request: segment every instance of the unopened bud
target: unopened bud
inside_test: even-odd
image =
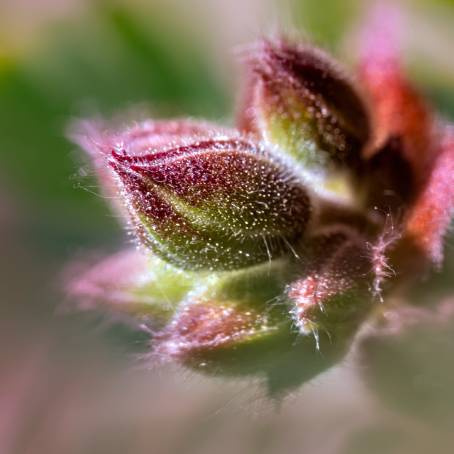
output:
[[[267,261],[291,250],[291,245],[299,241],[305,230],[310,214],[310,202],[304,186],[290,170],[264,149],[244,139],[230,139],[202,140],[173,148],[168,148],[138,157],[123,153],[113,152],[110,163],[119,178],[132,222],[142,242],[159,256],[181,268],[221,270],[226,269],[235,269]]]
[[[318,235],[313,238],[307,248],[306,258],[308,265],[304,277],[292,283],[288,289],[288,296],[293,306],[292,312],[296,326],[303,335],[314,335],[318,344],[320,332],[326,332],[332,341],[348,341],[368,312],[372,308],[373,256],[368,247],[368,242],[361,236],[352,230],[348,229],[341,229]]]
[[[361,150],[369,138],[369,125],[368,114],[362,101],[351,83],[328,57],[321,52],[309,47],[297,46],[282,40],[276,42],[264,41],[252,56],[251,60],[252,68],[256,74],[256,85],[251,87],[254,91],[248,111],[254,127],[264,139],[274,144],[297,159],[301,164],[307,175],[319,181],[325,190],[335,193],[343,193],[346,189],[342,176],[339,172],[348,168],[355,169],[358,165]]]
[[[70,139],[84,150],[90,158],[92,167],[98,180],[100,188],[104,195],[111,203],[116,211],[123,215],[125,214],[125,207],[118,195],[118,188],[114,175],[107,162],[112,150],[122,149],[130,156],[142,156],[156,150],[165,147],[177,146],[195,140],[199,137],[212,138],[234,133],[229,130],[208,122],[189,119],[159,120],[145,120],[136,122],[128,127],[111,124],[103,120],[95,118],[90,120],[75,121],[71,126],[69,133]]]
[[[229,376],[258,376],[266,380],[269,395],[280,395],[301,384],[310,380],[339,361],[345,353],[348,342],[327,343],[322,356],[317,349],[313,337],[300,336],[289,319],[285,295],[286,283],[302,270],[299,261],[276,260],[272,263],[219,276],[197,295],[192,295],[181,308],[170,322],[155,339],[154,356],[162,361],[176,361],[202,373]]]
[[[69,296],[78,300],[78,309],[85,310],[105,310],[109,315],[129,318],[139,324],[146,324],[153,328],[160,327],[171,318],[178,304],[197,283],[193,275],[174,268],[155,257],[150,257],[133,249],[120,252],[103,260],[95,265],[87,268],[84,264],[73,264],[67,271],[67,292]]]

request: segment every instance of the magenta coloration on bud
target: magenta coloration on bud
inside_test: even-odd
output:
[[[310,216],[310,202],[305,188],[295,175],[270,153],[246,139],[210,139],[197,141],[191,144],[160,150],[141,156],[131,156],[126,153],[113,152],[110,164],[119,177],[133,224],[138,230],[141,241],[158,255],[180,267],[196,269],[234,269],[263,262],[273,257],[289,252],[289,248],[301,239]]]
[[[220,137],[233,136],[236,132],[205,121],[199,121],[188,119],[160,120],[146,120],[134,123],[128,128],[121,127],[117,129],[112,125],[108,125],[105,121],[98,119],[76,121],[70,128],[70,138],[84,150],[90,158],[104,195],[112,201],[117,211],[124,215],[124,203],[118,198],[118,187],[114,175],[107,162],[113,150],[123,151],[130,156],[141,156],[163,148],[181,145],[195,140],[199,137],[210,138],[214,139]]]
[[[67,271],[68,278],[67,289],[68,293],[72,295],[76,295],[80,298],[78,306],[82,309],[89,309],[94,307],[97,303],[103,299],[113,304],[132,304],[139,303],[127,289],[134,287],[147,267],[148,260],[146,257],[135,250],[125,250],[113,256],[103,260],[95,266],[86,270],[84,264],[73,264]]]
[[[361,51],[359,61],[359,77],[371,106],[372,136],[367,152],[368,157],[383,148],[391,140],[399,139],[402,155],[412,168],[414,182],[421,186],[427,177],[435,156],[436,141],[433,133],[439,128],[434,123],[431,110],[424,99],[405,75],[400,60],[400,38],[406,27],[401,10],[390,2],[377,2],[368,14],[361,36]]]
[[[94,119],[75,122],[71,128],[70,137],[94,159],[104,156],[108,156],[113,149],[125,150],[129,155],[138,156],[146,154],[163,147],[176,146],[188,140],[193,140],[198,137],[212,138],[229,136],[236,133],[233,131],[208,122],[188,119],[158,120],[145,120],[133,123],[127,128],[121,127],[117,129],[112,125],[108,125],[102,120]]]
[[[194,277],[180,270],[175,269],[154,257],[147,256],[134,249],[129,249],[108,257],[93,266],[87,267],[86,263],[74,263],[66,270],[65,277],[67,295],[78,298],[78,310],[97,310],[102,309],[114,316],[118,316],[130,319],[137,319],[139,323],[152,327],[159,327],[166,323],[172,316],[178,303],[198,282]]]
[[[242,343],[255,342],[260,338],[268,335],[276,330],[276,326],[270,325],[266,315],[257,310],[232,303],[202,300],[190,303],[182,307],[163,332],[158,335],[156,347],[154,353],[166,360],[170,358],[196,362],[202,354],[233,347],[238,348]]]
[[[352,83],[324,53],[311,47],[294,45],[282,39],[274,42],[263,40],[249,58],[257,82],[252,87],[253,93],[247,109],[248,114],[241,117],[241,126],[247,130],[255,130],[264,139],[276,145],[284,151],[294,156],[304,166],[304,170],[315,175],[328,177],[334,170],[348,167],[354,169],[359,165],[361,151],[369,138],[369,129],[368,113],[360,97]],[[331,185],[336,186],[333,181],[328,183],[327,188]],[[339,188],[333,187],[334,193]]]
[[[423,190],[417,199],[408,216],[405,227],[406,238],[413,242],[424,255],[439,268],[443,259],[443,241],[454,214],[454,127],[445,127],[439,144],[437,157],[430,175]]]
[[[373,268],[373,257],[369,252],[367,247],[368,243],[366,239],[353,230],[341,228],[319,234],[311,239],[307,247],[306,258],[308,265],[303,277],[288,286],[288,296],[293,305],[292,314],[296,325],[302,334],[314,334],[318,343],[318,332],[322,330],[327,332],[332,339],[338,336],[345,339],[348,333],[354,331],[352,327],[356,327],[371,307],[371,279]]]

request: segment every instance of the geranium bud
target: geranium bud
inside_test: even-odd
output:
[[[277,260],[270,263],[239,271],[222,274],[215,278],[197,295],[192,295],[180,308],[172,320],[154,339],[153,357],[160,361],[176,361],[203,373],[227,376],[262,376],[266,381],[270,395],[282,394],[308,380],[336,363],[345,352],[345,343],[329,344],[321,356],[316,349],[312,338],[298,336],[288,317],[287,307],[284,303],[286,283],[296,275],[302,266],[298,260]]]
[[[160,343],[156,351],[160,354],[177,359],[185,359],[191,362],[202,357],[204,353],[240,346],[242,344],[253,342],[272,333],[277,328],[269,324],[268,318],[255,309],[243,307],[232,302],[220,303],[216,301],[203,301],[193,302],[182,307],[176,317],[164,333],[160,337]]]
[[[166,148],[139,157],[113,151],[110,164],[119,177],[124,197],[131,215],[131,220],[142,243],[164,259],[182,268],[220,270],[240,268],[266,261],[290,251],[293,244],[299,241],[304,232],[310,216],[310,202],[304,186],[292,172],[267,151],[245,139],[206,139],[173,148]]]
[[[78,299],[78,308],[82,310],[93,310],[102,309],[114,316],[129,317],[141,324],[156,328],[167,322],[172,316],[178,303],[198,284],[193,275],[174,268],[155,257],[147,256],[134,249],[130,249],[116,254],[87,269],[84,264],[73,264],[67,271],[67,294]]]
[[[233,352],[246,345],[250,346],[275,335],[283,324],[287,325],[286,317],[281,308],[266,308],[266,302],[278,298],[285,289],[285,283],[291,270],[291,264],[284,260],[276,260],[269,264],[264,264],[236,272],[222,273],[210,280],[206,286],[187,300],[172,320],[159,336],[155,351],[163,360],[176,359],[198,366],[199,362],[206,363],[216,360],[218,367],[222,364],[222,352],[228,350]]]
[[[252,118],[253,126],[248,128],[257,130],[262,138],[274,144],[297,159],[308,177],[316,178],[321,182],[324,190],[342,194],[346,189],[344,180],[338,169],[356,168],[359,162],[360,152],[369,137],[369,127],[368,114],[362,101],[351,83],[325,54],[313,48],[293,45],[283,40],[275,42],[264,41],[252,56],[251,61],[252,68],[256,75],[253,97],[246,118]]]
[[[206,123],[189,120],[138,122],[127,128],[87,121],[72,136],[91,156],[105,195],[112,198],[143,250],[128,252],[101,263],[70,283],[69,290],[87,308],[103,306],[108,312],[125,313],[152,337],[150,360],[170,361],[215,375],[263,376],[274,395],[307,381],[342,360],[369,315],[377,315],[385,296],[420,277],[429,264],[440,264],[443,256],[443,240],[454,214],[454,129],[435,119],[427,105],[402,74],[392,35],[402,29],[386,6],[366,27],[359,74],[368,108],[352,82],[322,51],[283,40],[263,41],[249,51],[248,78],[235,130]],[[366,355],[374,354],[374,337],[364,348]]]
[[[118,189],[114,174],[107,163],[109,157],[112,150],[122,149],[130,156],[141,156],[166,146],[177,146],[200,137],[209,138],[224,137],[235,132],[208,122],[189,119],[159,120],[144,120],[133,124],[129,127],[117,127],[100,119],[77,121],[72,124],[69,133],[71,140],[81,147],[91,159],[91,163],[99,182],[100,188],[104,195],[121,215],[125,214],[124,204],[118,196]]]
[[[433,141],[433,122],[432,115],[425,101],[405,76],[400,59],[401,34],[405,29],[405,24],[400,10],[389,2],[377,2],[376,6],[369,12],[369,16],[365,23],[360,37],[361,49],[359,68],[359,76],[371,104],[372,120],[372,132],[371,143],[368,149],[368,154],[372,154],[377,150],[383,148],[390,139],[396,138],[401,141],[402,154],[411,166],[415,182],[420,185],[424,182],[432,163],[434,156]]]
[[[392,264],[404,278],[414,278],[426,270],[428,265],[440,265],[443,258],[443,240],[454,211],[454,134],[452,128],[446,127],[436,119],[425,101],[405,76],[399,56],[400,36],[406,29],[404,18],[400,10],[387,2],[373,8],[363,28],[361,39],[362,50],[359,63],[360,77],[369,99],[373,116],[373,136],[368,151],[369,161],[366,178],[372,190],[370,202],[400,218],[402,238],[393,253]],[[394,157],[388,155],[387,163],[383,162],[383,152],[390,142],[399,143],[399,147],[393,150]],[[392,204],[383,189],[392,190]],[[394,182],[389,188],[390,176]],[[387,205],[381,204],[384,199]],[[382,183],[387,183],[387,189]]]
[[[410,242],[416,249],[418,253],[426,258],[435,265],[440,266],[443,259],[443,248],[444,238],[454,215],[454,128],[446,127],[442,131],[435,161],[429,177],[425,183],[425,186],[409,211],[404,228],[406,243]]]
[[[295,323],[301,333],[305,335],[314,335],[318,344],[320,332],[327,332],[331,340],[341,342],[349,339],[372,306],[371,302],[372,296],[371,288],[374,262],[374,257],[369,250],[367,240],[353,230],[343,228],[333,229],[325,233],[321,233],[312,239],[307,248],[307,260],[308,265],[303,277],[289,285],[288,296],[293,306],[292,312]]]

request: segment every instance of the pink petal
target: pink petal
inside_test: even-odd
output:
[[[432,171],[423,191],[420,195],[410,213],[406,225],[406,233],[420,250],[437,265],[441,264],[443,257],[443,239],[452,219],[454,212],[454,127],[444,129],[444,133],[439,146],[439,152]]]
[[[403,142],[403,154],[412,166],[416,182],[421,186],[428,173],[434,158],[434,148],[432,144],[432,138],[433,126],[431,113],[424,101],[404,75],[400,62],[400,35],[405,28],[402,15],[398,8],[389,4],[379,3],[370,13],[364,25],[361,37],[362,46],[359,65],[359,74],[368,95],[373,115],[373,139],[369,149],[369,153],[382,148],[390,139],[397,138]]]
[[[136,287],[139,282],[144,278],[149,262],[146,256],[134,249],[129,249],[115,254],[106,258],[95,265],[86,269],[86,264],[75,264],[67,272],[67,291],[69,296],[77,298],[79,302],[79,307],[83,309],[95,309],[99,304],[120,305],[118,306],[138,303],[137,297],[130,292],[130,289]]]

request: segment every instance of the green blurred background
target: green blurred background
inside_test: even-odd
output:
[[[11,431],[20,433],[14,440],[16,452],[160,452],[159,448],[143,451],[108,439],[117,421],[97,433],[107,440],[70,451],[72,436],[65,437],[60,451],[51,443],[45,449],[33,444],[47,433],[37,421],[49,413],[53,397],[52,375],[57,388],[68,381],[67,376],[93,367],[97,378],[82,376],[88,391],[95,396],[99,387],[103,388],[113,366],[123,370],[124,351],[141,352],[144,340],[127,328],[114,323],[100,330],[96,319],[75,314],[55,315],[64,298],[61,290],[62,271],[68,262],[91,252],[106,253],[119,249],[127,240],[112,212],[100,195],[88,167],[76,149],[64,136],[72,118],[95,114],[110,115],[130,109],[145,109],[155,116],[196,116],[231,123],[235,104],[238,73],[234,50],[264,34],[280,30],[299,30],[301,34],[337,53],[346,61],[353,62],[355,45],[351,36],[369,2],[358,0],[216,0],[142,0],[107,1],[71,0],[0,0],[0,236],[1,330],[3,364],[13,370],[22,370],[21,358],[33,357],[35,345],[46,345],[37,358],[45,358],[48,369],[36,366],[48,399],[38,403],[25,397],[25,404],[39,407],[26,417],[19,416]],[[454,39],[454,2],[447,0],[400,2],[408,12],[412,33],[405,37],[405,58],[413,79],[445,116],[454,119],[454,59],[451,52]],[[253,440],[260,440],[248,452],[274,452],[272,447],[265,448],[268,430],[282,435],[286,430],[268,416],[255,426]],[[232,395],[214,397],[202,388],[204,406],[198,414],[205,423],[205,412],[216,412]],[[195,446],[175,448],[175,452],[197,452],[198,435],[191,436],[186,426],[187,437]],[[1,386],[5,396],[15,395],[9,386],[17,381],[11,373]],[[322,423],[336,419],[337,412],[326,416],[323,406],[314,411]],[[133,421],[140,426],[146,406],[137,414],[126,405]],[[169,423],[184,426],[183,413],[174,409],[177,415]],[[445,273],[436,283],[444,287],[450,275]],[[104,395],[99,401],[99,407],[110,400]],[[298,414],[299,402],[289,411]],[[206,419],[219,424],[218,416]],[[374,432],[368,440],[382,437]],[[256,406],[259,399],[248,397]],[[102,415],[95,422],[101,425]]]

